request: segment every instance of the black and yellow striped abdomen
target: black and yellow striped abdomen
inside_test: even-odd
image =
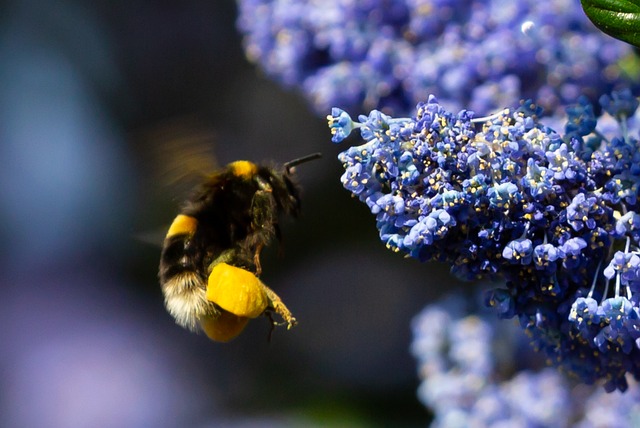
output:
[[[177,323],[183,327],[193,331],[199,331],[200,321],[203,317],[217,316],[219,312],[213,303],[206,299],[207,274],[205,264],[206,251],[202,247],[201,240],[198,234],[198,221],[193,217],[180,214],[174,220],[165,238],[162,251],[159,270],[160,283],[165,297],[165,305],[169,313],[175,318]]]

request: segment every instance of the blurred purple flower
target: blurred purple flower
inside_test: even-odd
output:
[[[550,112],[584,94],[595,101],[598,94],[611,91],[616,85],[633,83],[618,64],[626,58],[634,55],[630,46],[603,34],[592,25],[578,6],[572,0],[528,0],[515,2],[508,0],[392,0],[346,1],[238,0],[239,14],[237,25],[244,38],[244,47],[249,60],[259,65],[270,77],[286,86],[301,89],[319,113],[335,105],[355,111],[377,109],[396,114],[408,114],[417,103],[433,93],[437,95],[442,104],[453,110],[465,107],[484,114],[526,98],[534,99]]]

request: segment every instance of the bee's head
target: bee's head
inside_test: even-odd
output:
[[[321,153],[315,153],[288,162],[283,165],[284,171],[278,172],[272,169],[269,172],[269,182],[272,187],[275,200],[280,210],[285,212],[295,217],[300,213],[300,188],[296,183],[293,176],[295,172],[295,167],[301,164],[321,157]]]
[[[300,211],[300,188],[295,182],[291,174],[286,171],[282,172],[270,167],[260,167],[254,178],[260,190],[265,190],[271,193],[279,212],[287,214],[296,217]]]
[[[245,182],[252,182],[259,190],[271,193],[276,206],[279,212],[287,214],[294,217],[298,215],[300,211],[300,188],[296,183],[294,177],[294,167],[300,164],[321,157],[320,152],[285,163],[282,170],[277,168],[255,164],[248,161],[235,161],[228,165],[229,170],[234,177],[243,178]]]

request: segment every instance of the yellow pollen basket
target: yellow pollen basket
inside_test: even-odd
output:
[[[245,328],[250,318],[243,317],[239,317],[226,311],[221,311],[218,317],[206,317],[200,320],[201,327],[207,336],[214,341],[223,342],[227,342],[238,336]]]
[[[240,160],[241,161],[236,161],[229,164],[229,167],[234,175],[238,177],[246,178],[247,179],[253,177],[257,173],[258,169],[257,165],[253,163],[248,161]]]
[[[193,217],[185,215],[179,214],[173,221],[166,235],[165,239],[176,235],[183,234],[192,234],[197,230],[198,221]]]
[[[256,318],[264,312],[269,304],[269,298],[267,294],[266,287],[254,274],[244,269],[232,266],[226,263],[220,263],[213,268],[208,280],[208,284],[206,292],[206,298],[228,312],[239,317],[252,318]]]

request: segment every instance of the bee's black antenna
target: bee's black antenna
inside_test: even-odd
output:
[[[290,174],[295,166],[299,165],[306,162],[317,159],[322,157],[321,153],[317,152],[312,154],[295,159],[288,162],[284,164],[284,167],[287,174]]]

